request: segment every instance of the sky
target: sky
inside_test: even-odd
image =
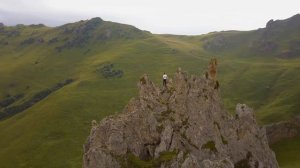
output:
[[[100,17],[104,20],[128,24],[132,25],[140,29],[150,31],[157,34],[176,34],[197,35],[215,31],[232,30],[250,30],[265,27],[266,22],[272,19],[286,19],[300,12],[300,0],[0,0],[0,21],[6,25],[27,24],[37,24],[42,23],[48,26],[57,26],[68,23],[89,19],[95,17]]]

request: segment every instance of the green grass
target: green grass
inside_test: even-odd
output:
[[[158,158],[154,159],[146,160],[142,160],[134,155],[132,154],[128,154],[127,159],[127,161],[125,161],[123,167],[134,168],[149,168],[158,167],[163,163],[167,163],[173,159],[177,156],[177,152],[175,151],[163,151],[165,152],[161,152]]]
[[[299,167],[300,163],[299,157],[300,145],[300,136],[297,137],[292,139],[287,139],[283,141],[277,143],[271,146],[274,151],[275,151],[277,159],[281,168],[295,168]]]
[[[51,28],[43,27],[39,28],[25,27],[20,28],[10,27],[5,29],[20,31],[20,36],[8,38],[0,33],[0,39],[8,40],[9,45],[0,47],[0,101],[8,95],[24,94],[24,98],[16,102],[10,106],[19,104],[29,99],[36,93],[72,77],[75,81],[52,94],[25,111],[5,120],[0,121],[0,167],[81,167],[83,151],[82,147],[89,133],[91,119],[100,120],[106,116],[120,112],[130,99],[137,95],[137,83],[143,74],[147,73],[156,84],[161,85],[161,76],[164,71],[171,77],[179,66],[191,74],[202,74],[206,69],[208,61],[213,57],[217,57],[219,61],[219,72],[218,77],[220,81],[223,100],[226,107],[232,112],[236,103],[245,103],[255,108],[259,120],[261,124],[287,119],[299,114],[300,104],[298,103],[300,94],[299,59],[287,60],[277,59],[273,57],[243,57],[244,45],[237,49],[222,51],[218,53],[203,50],[203,38],[209,38],[214,35],[192,36],[152,35],[147,32],[139,31],[130,26],[106,22],[101,26],[97,27],[92,33],[92,37],[85,46],[66,49],[59,52],[54,48],[63,45],[65,38],[73,38],[73,34],[64,34],[62,28]],[[104,78],[95,71],[98,67],[106,63],[113,63],[115,69],[124,70],[123,78]],[[226,36],[232,35],[236,44],[252,36],[253,32],[228,32]],[[30,37],[44,37],[45,43],[20,46],[19,43]],[[278,158],[283,167],[286,163],[283,159],[286,151],[276,148]],[[108,30],[111,30],[112,34],[111,38],[103,40],[97,38]],[[84,25],[86,21],[67,25],[64,27],[73,28]],[[48,44],[47,40],[57,37],[61,40],[54,44]]]

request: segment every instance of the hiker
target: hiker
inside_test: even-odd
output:
[[[166,87],[167,82],[167,78],[168,78],[165,72],[163,75],[163,86]]]

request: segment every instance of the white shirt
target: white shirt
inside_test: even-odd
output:
[[[167,79],[168,78],[166,74],[164,74],[163,77],[163,79]]]

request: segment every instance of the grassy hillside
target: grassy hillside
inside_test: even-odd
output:
[[[299,58],[300,52],[300,35],[299,31],[300,27],[300,13],[294,16],[285,20],[277,20],[275,21],[271,20],[267,23],[266,27],[256,30],[246,32],[236,31],[227,31],[209,34],[205,36],[202,40],[204,43],[203,47],[207,50],[217,54],[221,54],[238,55],[241,57],[266,57],[289,58]]]
[[[272,149],[275,151],[279,165],[282,168],[295,168],[299,167],[300,163],[299,157],[300,145],[300,136],[295,137],[297,138],[289,139],[285,140],[277,143],[272,146]]]
[[[103,21],[99,17],[88,21],[82,21],[53,28],[40,25],[5,27],[0,27],[0,101],[5,102],[5,107],[0,107],[0,114],[9,114],[0,121],[0,167],[81,167],[82,157],[82,146],[89,132],[91,119],[99,120],[108,115],[120,112],[129,99],[137,94],[136,83],[142,74],[147,73],[156,84],[161,84],[161,76],[163,72],[171,75],[179,67],[194,74],[203,73],[211,56],[219,59],[219,76],[224,103],[231,112],[237,102],[246,103],[255,108],[257,112],[257,116],[261,123],[268,123],[289,118],[299,114],[300,78],[298,74],[300,70],[300,60],[296,55],[289,59],[283,59],[275,54],[257,53],[252,55],[244,54],[244,50],[251,53],[247,45],[240,45],[242,41],[254,39],[258,36],[257,31],[245,32],[224,32],[198,36],[154,35],[148,32],[142,31],[130,26]],[[232,43],[224,49],[221,42],[216,49],[216,42],[210,42],[221,34],[229,38]],[[282,166],[288,165],[284,158],[292,153],[281,148],[275,148]],[[61,83],[71,78],[73,82],[62,86]],[[27,107],[20,111],[20,107]]]

